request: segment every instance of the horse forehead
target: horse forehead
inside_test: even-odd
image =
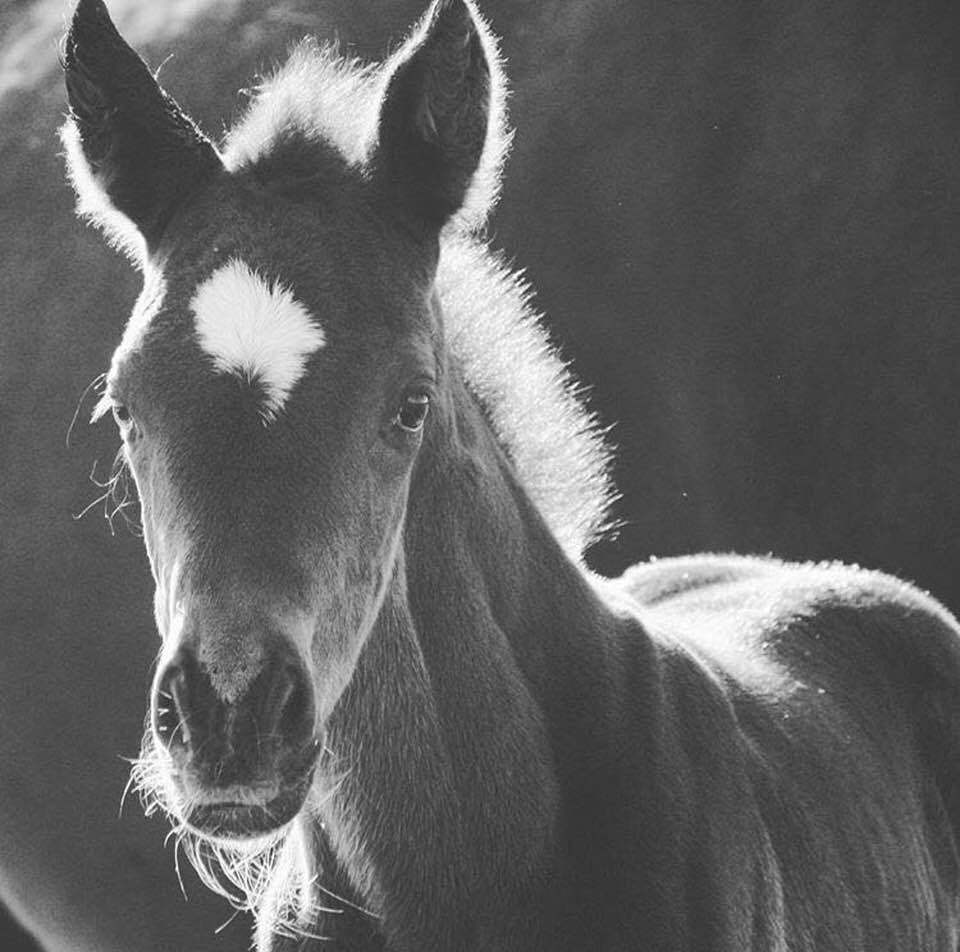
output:
[[[358,362],[373,363],[399,339],[421,331],[421,252],[382,224],[361,202],[349,203],[350,194],[320,203],[295,203],[251,191],[243,182],[228,180],[200,198],[172,225],[160,264],[147,272],[145,285],[113,360],[112,376],[124,385],[118,389],[132,393],[145,386],[165,406],[171,391],[204,392],[203,380],[238,379],[258,396],[260,417],[269,425],[283,411],[294,390],[319,368],[315,359],[321,352],[332,355],[325,372],[342,372]]]
[[[310,356],[327,345],[327,335],[318,317],[279,279],[267,277],[241,258],[235,256],[197,284],[189,303],[196,339],[201,349],[210,360],[212,372],[230,374],[259,385],[262,393],[261,413],[268,422],[282,409],[292,390],[303,376]]]

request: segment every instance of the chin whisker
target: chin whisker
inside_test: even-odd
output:
[[[186,897],[180,862],[181,849],[205,886],[223,897],[237,910],[253,914],[258,934],[263,930],[292,938],[323,940],[323,936],[310,931],[324,914],[340,912],[319,900],[322,893],[341,902],[339,897],[319,886],[320,874],[314,858],[311,808],[306,805],[295,818],[277,831],[246,840],[220,839],[202,835],[190,827],[185,819],[200,803],[182,793],[175,781],[175,767],[168,753],[156,742],[149,727],[144,735],[140,756],[133,760],[129,785],[137,790],[147,816],[161,810],[172,823],[166,841],[174,840],[174,864],[181,890]],[[324,797],[331,795],[343,778],[339,778],[333,789],[324,792]],[[267,807],[270,818],[277,819],[276,814]]]

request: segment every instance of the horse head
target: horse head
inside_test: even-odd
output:
[[[368,113],[353,117],[356,155],[334,149],[314,126],[262,114],[283,109],[286,85],[307,78],[291,70],[257,104],[242,133],[219,151],[170,97],[115,29],[101,0],[80,0],[67,38],[64,63],[71,111],[64,133],[70,172],[83,208],[143,269],[144,288],[112,362],[99,412],[114,414],[140,498],[145,542],[156,585],[155,618],[163,644],[152,692],[148,748],[167,806],[192,830],[213,838],[255,838],[287,824],[303,807],[330,714],[347,685],[393,576],[403,572],[400,541],[412,472],[431,433],[431,420],[453,414],[435,279],[441,230],[473,201],[481,165],[489,181],[502,147],[491,140],[491,42],[468,2],[439,0],[385,69],[356,79],[376,87]],[[269,143],[257,134],[269,119]]]

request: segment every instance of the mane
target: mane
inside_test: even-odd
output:
[[[521,481],[566,553],[577,562],[610,526],[608,511],[615,494],[609,475],[610,450],[594,416],[585,408],[582,391],[558,354],[531,303],[531,288],[486,247],[480,234],[498,197],[503,163],[511,141],[505,106],[507,91],[496,40],[479,14],[470,6],[491,67],[491,105],[488,132],[480,163],[462,208],[443,230],[437,282],[448,340],[470,390],[482,404],[500,442],[514,464]],[[227,169],[238,170],[267,159],[276,144],[292,135],[336,149],[349,166],[364,170],[375,148],[380,104],[390,77],[420,41],[423,24],[382,64],[363,64],[307,39],[298,45],[280,70],[260,84],[244,117],[226,136],[222,153]]]
[[[568,556],[580,563],[586,550],[610,528],[608,509],[616,495],[609,474],[611,451],[594,415],[584,406],[582,390],[557,352],[531,302],[530,286],[482,244],[469,235],[450,235],[443,242],[436,284],[441,300],[449,344],[469,387],[486,411],[497,438],[513,462],[519,478]]]

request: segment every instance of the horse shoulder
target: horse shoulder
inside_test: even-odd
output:
[[[632,605],[652,632],[662,631],[743,696],[763,696],[770,704],[812,710],[818,700],[863,722],[876,715],[882,721],[894,706],[912,727],[914,739],[947,794],[955,829],[960,830],[960,765],[960,734],[960,624],[941,603],[914,585],[884,573],[838,563],[787,563],[770,558],[723,555],[703,555],[656,561],[634,567],[610,585],[617,599]]]

